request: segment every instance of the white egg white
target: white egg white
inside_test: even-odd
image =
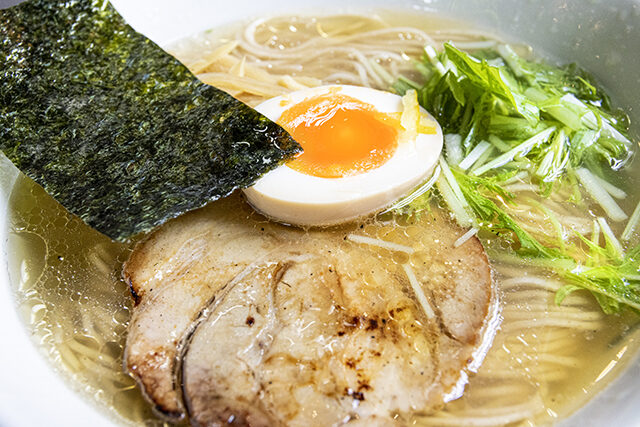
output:
[[[379,167],[357,175],[338,178],[324,178],[307,175],[290,168],[285,164],[266,174],[251,187],[244,190],[247,200],[258,211],[275,220],[290,224],[306,226],[327,226],[349,221],[381,210],[407,194],[410,190],[430,176],[439,158],[443,144],[442,130],[435,120],[422,108],[421,113],[431,118],[436,125],[436,134],[418,134],[415,140],[399,142],[396,151],[388,161]],[[354,98],[371,105],[380,113],[397,113],[403,111],[402,97],[394,94],[368,88],[344,85],[331,85],[297,91],[286,95],[273,98],[255,108],[270,119],[277,122],[283,112],[292,106],[306,99],[331,93],[338,93]]]

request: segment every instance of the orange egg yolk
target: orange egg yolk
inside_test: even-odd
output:
[[[284,111],[278,121],[302,147],[304,151],[286,165],[291,168],[307,175],[326,178],[337,178],[356,175],[379,167],[388,161],[395,152],[398,142],[398,131],[392,116],[376,112],[373,106],[342,94],[330,93],[307,99],[294,105]]]

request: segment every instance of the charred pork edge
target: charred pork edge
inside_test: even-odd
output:
[[[276,251],[272,251],[266,256],[248,266],[218,291],[199,313],[195,320],[191,324],[178,344],[174,365],[173,373],[174,385],[178,395],[184,411],[183,417],[186,416],[192,424],[191,418],[192,410],[188,400],[183,379],[185,366],[184,359],[188,352],[190,344],[200,325],[206,321],[216,310],[230,292],[234,289],[236,285],[262,264],[267,263],[266,259]],[[291,264],[289,263],[272,262],[268,264],[280,264],[280,268],[276,269],[276,281],[279,281]],[[215,297],[220,294],[219,298]]]
[[[145,385],[140,377],[136,375],[129,369],[127,361],[128,357],[127,358],[128,350],[126,345],[123,355],[123,372],[134,379],[145,400],[150,403],[151,406],[154,413],[162,419],[166,421],[175,423],[184,420],[185,416],[184,411],[180,412],[172,411],[167,410],[159,404],[155,402],[147,392]],[[177,402],[182,406],[182,402]]]
[[[163,420],[174,423],[182,421],[185,417],[182,402],[178,402],[181,407],[180,412],[167,410],[161,405],[155,402],[148,393],[146,387],[141,378],[130,370],[127,362],[128,358],[128,346],[125,344],[122,361],[122,369],[125,374],[134,379],[145,400],[150,403],[153,412]],[[138,306],[142,300],[141,295],[136,292],[134,287],[132,278],[128,271],[131,261],[131,257],[123,263],[121,276],[127,285],[134,303],[134,307]],[[147,243],[151,237],[149,236],[142,241],[138,242],[135,246],[134,251]]]
[[[177,378],[176,373],[176,369],[177,363],[181,363],[181,359],[178,355],[181,350],[181,346],[185,340],[184,335],[178,344],[174,365],[172,377],[173,388],[176,392],[180,412],[168,410],[158,403],[150,396],[144,383],[141,378],[130,370],[127,362],[128,358],[128,346],[125,346],[122,366],[123,372],[134,379],[143,396],[150,404],[154,413],[162,419],[172,423],[184,421],[186,413],[181,383],[181,378]],[[219,289],[210,300],[206,302],[186,331],[185,336],[193,332],[197,326],[192,323],[198,321],[203,311],[215,301],[217,295],[223,291],[232,282],[241,275],[246,275],[251,269],[264,262],[265,259],[282,247],[278,246],[279,247],[249,265],[241,272]],[[123,264],[121,276],[127,285],[131,294],[134,304],[134,308],[138,306],[142,299],[142,295],[136,292],[131,275],[127,272],[130,264],[131,266],[131,258]],[[143,247],[152,237],[151,235],[144,240],[136,244],[136,248]]]
[[[174,366],[172,376],[172,385],[178,400],[179,411],[171,411],[155,401],[147,391],[146,386],[140,377],[130,370],[127,362],[128,358],[128,346],[125,346],[123,357],[123,371],[135,380],[143,396],[150,404],[154,413],[163,420],[173,423],[183,421],[186,415],[185,405],[182,393],[182,388],[176,380],[181,378],[176,378],[176,367],[180,359],[177,355],[174,359]],[[185,337],[192,333],[195,329],[203,313],[216,299],[218,294],[222,293],[227,286],[242,274],[246,275],[245,270],[249,270],[257,264],[254,262],[248,266],[241,272],[215,292],[211,299],[205,303],[187,329],[177,346],[176,354],[178,355],[185,340]],[[125,263],[122,275],[129,288],[136,307],[140,301],[140,297],[135,291],[130,275],[126,273],[128,263]]]

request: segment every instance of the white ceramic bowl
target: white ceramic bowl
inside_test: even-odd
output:
[[[303,2],[291,0],[180,0],[113,0],[113,4],[135,28],[163,46],[182,37],[219,25],[243,19],[272,15],[311,12],[329,13],[352,12],[365,12],[381,8],[405,9],[437,12],[469,21],[528,43],[554,57],[577,62],[594,73],[607,88],[618,103],[629,107],[637,136],[640,116],[640,2],[636,0],[540,0],[536,1],[502,0],[328,0]],[[7,269],[7,237],[6,216],[7,198],[18,172],[3,156],[0,161],[0,241],[2,245],[0,268],[0,418],[0,427],[52,426],[113,426],[112,422],[63,382],[32,343],[17,315]],[[640,360],[637,356],[624,374],[577,413],[559,423],[564,426],[631,426],[640,425]],[[0,0],[0,8],[15,4],[17,0]]]

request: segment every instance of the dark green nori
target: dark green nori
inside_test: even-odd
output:
[[[173,217],[227,195],[237,188],[249,186],[260,176],[301,149],[282,128],[226,93],[198,81],[183,65],[152,42],[132,29],[105,0],[31,0],[0,12],[1,54],[0,73],[0,148],[17,167],[41,185],[66,208],[90,225],[113,239],[123,240],[154,227]]]

